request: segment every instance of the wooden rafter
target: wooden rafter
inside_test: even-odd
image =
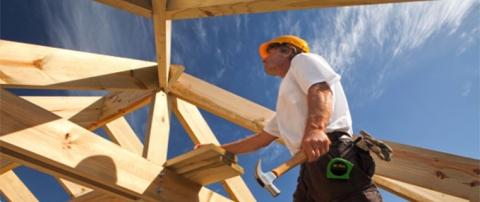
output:
[[[20,164],[9,159],[5,158],[6,157],[2,155],[1,157],[0,155],[0,174],[2,174],[11,170],[12,170],[17,167],[21,165]]]
[[[166,19],[165,11],[166,7],[166,0],[152,0],[153,16],[153,24],[155,37],[156,49],[157,60],[158,70],[158,76],[159,82],[161,89],[165,89],[168,85],[168,80],[170,63],[171,41],[171,21]]]
[[[143,158],[144,157],[160,165],[163,165],[167,159],[168,143],[170,128],[171,102],[171,100],[168,95],[162,92],[160,92],[155,95],[152,98],[150,106],[149,121],[148,119],[147,129],[143,154]]]
[[[183,126],[194,143],[195,144],[201,144],[212,143],[218,145],[220,144],[208,125],[201,114],[197,107],[177,98],[173,99],[173,110],[180,122]],[[231,198],[236,201],[255,201],[255,199],[241,177],[237,176],[223,181],[221,183]]]
[[[327,0],[323,1],[311,0],[199,0],[195,1],[187,0],[170,0],[166,8],[166,18],[169,20],[177,20],[193,18],[198,18],[241,14],[245,14],[291,10],[296,10],[318,8],[322,8],[346,6],[392,3],[411,2],[420,0]],[[153,8],[150,0],[95,0],[101,3],[129,12],[148,18],[152,18],[152,10]]]
[[[458,202],[468,202],[469,200],[464,199],[456,197],[446,194],[427,189],[417,186],[395,180],[389,178],[378,176],[377,175],[373,177],[373,180],[379,187],[397,195],[409,201],[435,202],[439,201]]]
[[[143,145],[127,121],[124,117],[120,117],[120,118],[108,123],[103,127],[106,132],[109,136],[112,141],[117,144],[129,151],[133,152],[139,156],[141,156],[143,152]]]
[[[4,173],[0,174],[0,191],[2,195],[6,197],[8,201],[23,202],[35,202],[39,201],[37,199],[30,191],[21,180],[14,172],[15,171],[11,170]]]
[[[150,91],[159,90],[157,72],[157,68],[147,68],[150,66],[156,66],[156,63],[150,62],[82,52],[48,47],[15,42],[0,40],[0,85],[4,88],[30,88],[53,89],[84,90],[121,90]],[[126,60],[129,62],[121,63]]]
[[[0,133],[0,143],[2,147],[1,153],[11,159],[38,170],[90,187],[97,189],[123,199],[132,200],[142,199],[151,201],[166,200],[190,201],[195,200],[205,201],[206,193],[202,187],[176,175],[158,165],[121,148],[110,142],[71,122],[26,101],[2,89],[0,89],[0,103],[2,107],[0,111],[0,125],[2,129]],[[164,173],[163,177],[159,176],[160,171]],[[217,195],[213,191],[209,195]],[[23,141],[27,138],[31,141]],[[160,193],[159,188],[163,189]]]

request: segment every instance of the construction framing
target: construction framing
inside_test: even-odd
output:
[[[157,59],[158,63],[54,48],[8,41],[0,40],[0,155],[0,190],[9,201],[38,201],[35,197],[14,173],[16,167],[23,165],[55,176],[72,197],[72,201],[226,201],[256,201],[240,176],[220,180],[230,198],[222,196],[202,186],[200,182],[166,168],[169,132],[171,111],[177,116],[194,143],[220,144],[200,113],[198,107],[257,133],[273,117],[275,112],[186,73],[182,65],[170,65],[171,20],[217,16],[341,6],[407,2],[411,0],[197,0],[129,0],[97,0],[97,1],[153,20]],[[478,160],[385,141],[394,148],[395,158],[387,164],[377,159],[377,170],[374,180],[378,186],[408,200],[417,201],[479,201],[480,171]],[[110,90],[106,96],[75,97],[44,97],[32,96],[20,97],[8,92],[9,88],[83,90]],[[149,104],[150,109],[145,142],[139,140],[123,116]],[[103,127],[113,141],[108,141],[90,131]]]

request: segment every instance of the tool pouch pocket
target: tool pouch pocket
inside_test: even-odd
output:
[[[365,151],[361,149],[354,145],[353,141],[348,139],[344,139],[340,141],[338,141],[339,144],[337,148],[337,152],[331,152],[334,153],[335,157],[340,157],[345,159],[349,161],[354,164],[354,170],[360,170],[370,178],[374,175],[375,171],[375,163],[369,151]]]

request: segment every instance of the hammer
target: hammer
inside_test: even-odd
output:
[[[306,154],[302,151],[294,156],[290,159],[276,168],[266,173],[262,172],[261,167],[261,159],[259,159],[256,165],[256,169],[254,173],[254,175],[257,181],[262,187],[267,189],[273,197],[279,196],[280,192],[273,183],[273,181],[291,169],[300,164],[307,161],[308,158]]]
[[[291,169],[302,163],[306,162],[308,160],[308,156],[302,151],[301,151],[290,159],[276,168],[266,173],[262,172],[261,167],[261,159],[259,159],[256,165],[256,169],[254,173],[255,178],[260,185],[260,186],[267,189],[273,197],[279,196],[280,192],[273,183],[273,181]],[[328,140],[328,141],[328,146],[330,146],[332,141]]]

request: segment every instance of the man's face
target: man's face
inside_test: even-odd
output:
[[[264,65],[264,71],[268,74],[274,76],[279,76],[283,77],[287,72],[290,65],[289,54],[287,53],[283,53],[277,48],[272,48],[268,50],[268,55],[261,61]]]

